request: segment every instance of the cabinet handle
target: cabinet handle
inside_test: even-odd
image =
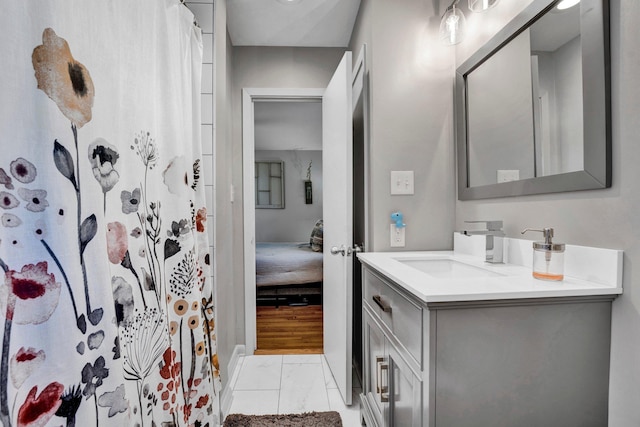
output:
[[[373,295],[372,298],[375,303],[385,312],[390,313],[392,312],[392,308],[391,306],[384,303],[380,295]]]
[[[388,387],[388,364],[383,357],[376,357],[377,368],[376,389],[376,393],[380,395],[380,399],[382,403],[387,403],[389,398]]]

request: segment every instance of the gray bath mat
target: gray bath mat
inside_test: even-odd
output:
[[[223,427],[342,427],[343,425],[339,413],[335,411],[330,411],[326,412],[314,412],[299,414],[269,415],[253,415],[231,414],[226,417]]]

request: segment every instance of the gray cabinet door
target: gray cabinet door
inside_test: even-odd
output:
[[[365,362],[364,398],[366,402],[363,408],[367,413],[368,425],[394,427],[421,427],[422,409],[422,385],[420,377],[409,366],[405,360],[411,356],[404,350],[398,350],[389,340],[375,319],[369,312],[369,307],[365,304],[363,319]]]
[[[389,372],[389,400],[387,418],[389,426],[416,427],[421,426],[422,412],[422,384],[420,379],[409,367],[400,356],[399,352],[393,346],[389,346],[388,356]]]
[[[368,410],[368,417],[378,426],[384,425],[382,412],[386,412],[388,393],[388,357],[386,349],[385,338],[384,334],[368,312],[368,306],[363,311],[364,352],[365,356],[364,365],[365,372],[364,379],[364,397],[368,403],[363,406],[363,410]]]
[[[607,425],[611,302],[591,302],[560,304],[555,303],[442,310],[437,311],[437,338],[435,416],[437,426],[475,427],[480,426],[525,427],[551,426],[574,427],[601,427]]]

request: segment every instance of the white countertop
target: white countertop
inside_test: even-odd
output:
[[[604,250],[612,252],[611,263],[615,263],[610,270],[620,275],[602,280],[594,281],[568,276],[567,272],[576,270],[572,265],[565,265],[565,277],[563,281],[546,281],[533,278],[530,267],[513,263],[497,264],[486,263],[482,257],[451,251],[397,252],[383,252],[359,253],[358,257],[362,263],[380,272],[425,303],[515,299],[583,296],[618,295],[622,293],[622,251]],[[447,259],[483,269],[497,274],[491,277],[443,278],[426,273],[401,262],[400,260],[437,260]],[[575,253],[583,253],[585,247],[575,247]],[[522,245],[512,242],[511,246],[520,250]],[[566,256],[565,262],[572,263],[572,256]],[[598,277],[588,273],[585,277]],[[531,242],[526,240],[528,248]],[[597,271],[609,271],[605,268]],[[518,258],[512,254],[512,259]]]

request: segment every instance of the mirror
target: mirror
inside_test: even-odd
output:
[[[258,209],[284,209],[284,161],[255,161],[255,207]]]
[[[582,0],[576,5],[564,10],[557,9],[558,0],[534,0],[531,4],[458,68],[456,74],[456,131],[458,166],[458,199],[463,200],[604,188],[611,187],[611,147],[609,83],[609,33],[607,0]]]

